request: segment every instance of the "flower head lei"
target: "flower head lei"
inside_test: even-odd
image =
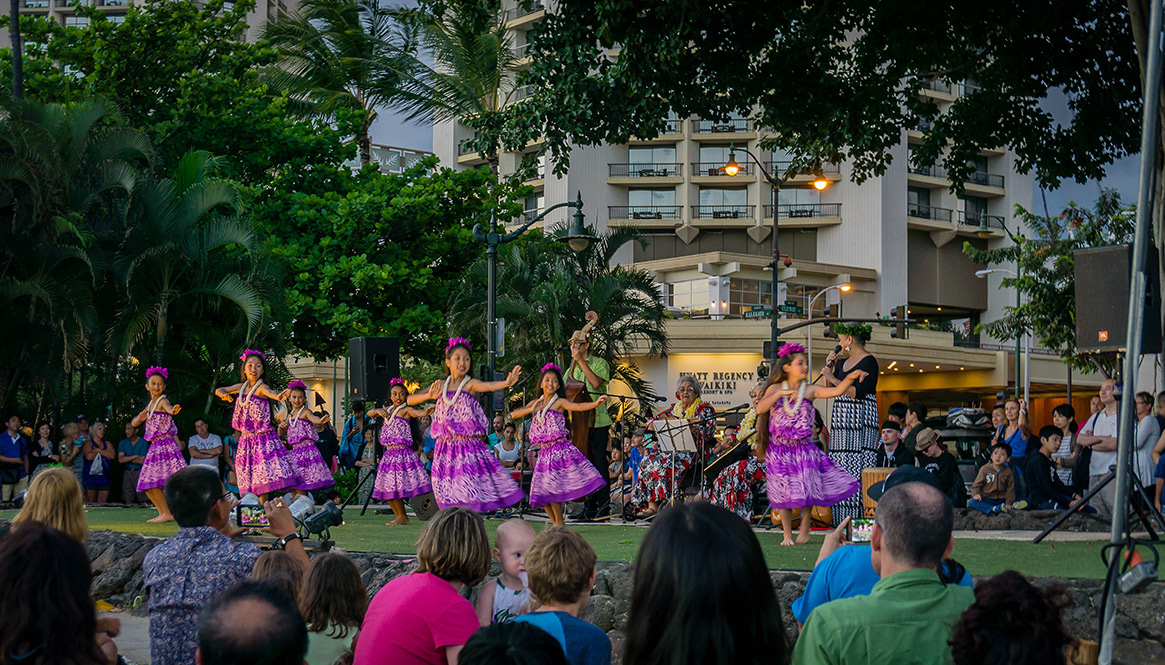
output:
[[[557,365],[551,362],[549,362],[541,368],[541,372],[544,373],[548,371],[553,370],[561,373],[562,369]]]
[[[144,376],[148,379],[153,375],[157,375],[161,376],[164,380],[168,380],[168,372],[167,368],[159,366],[152,366],[147,369]]]
[[[806,350],[804,346],[798,343],[787,343],[778,348],[778,357],[783,357],[799,353],[803,353]]]
[[[461,345],[465,346],[467,350],[472,350],[472,347],[467,339],[459,337],[448,338],[448,342],[445,351],[446,355],[456,346]]]
[[[266,360],[266,356],[260,351],[252,349],[247,349],[240,355],[239,359],[244,362],[249,356],[253,355],[257,356],[264,361]]]
[[[306,393],[307,388],[306,384],[302,381],[297,379],[290,382],[287,386],[289,390],[297,389],[302,390]]]
[[[872,326],[868,324],[852,323],[846,323],[838,322],[833,325],[833,332],[850,336],[870,336],[872,332]]]
[[[390,387],[398,385],[405,386],[405,382],[402,378],[396,377],[398,378],[392,378],[389,383]]]

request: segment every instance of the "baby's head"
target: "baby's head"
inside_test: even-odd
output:
[[[503,522],[497,529],[495,539],[495,546],[492,551],[494,559],[500,564],[503,574],[511,578],[519,578],[521,572],[525,572],[525,557],[526,551],[537,534],[532,525],[521,519],[515,518]]]

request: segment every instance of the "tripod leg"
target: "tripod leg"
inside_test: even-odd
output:
[[[1149,520],[1149,516],[1154,519],[1163,532],[1165,532],[1165,519],[1159,511],[1157,511],[1145,487],[1141,482],[1139,478],[1134,474],[1132,478],[1135,490],[1140,496],[1144,504],[1149,515],[1138,512],[1137,517],[1142,524],[1153,541],[1158,541],[1161,539],[1154,530]]]
[[[1115,478],[1115,473],[1110,471],[1101,480],[1095,487],[1090,488],[1088,492],[1073,506],[1062,512],[1051,525],[1033,539],[1033,544],[1038,544],[1048,535],[1062,524],[1073,514],[1077,513],[1082,510],[1083,506],[1087,505],[1090,499],[1100,492],[1105,486]]]

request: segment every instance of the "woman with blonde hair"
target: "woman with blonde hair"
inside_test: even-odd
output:
[[[62,531],[81,543],[86,541],[89,534],[80,484],[72,470],[61,467],[47,468],[36,476],[29,486],[22,509],[12,522],[13,529],[19,529],[23,524],[34,522]]]

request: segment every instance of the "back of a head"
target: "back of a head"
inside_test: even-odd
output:
[[[21,511],[13,520],[13,525],[19,525],[29,522],[37,522],[66,533],[79,542],[85,542],[89,535],[85,514],[81,486],[72,470],[59,467],[53,467],[40,472],[30,484]]]
[[[525,565],[529,579],[530,590],[540,603],[552,603],[569,604],[578,601],[591,587],[591,579],[597,560],[596,552],[582,536],[564,527],[551,527],[538,534],[525,553]]]
[[[760,545],[746,522],[731,512],[703,501],[662,512],[646,535],[636,558],[624,662],[639,665],[686,665],[693,662],[708,665],[766,664],[779,665],[787,661],[788,646],[780,611]]]
[[[281,587],[261,582],[243,582],[222,594],[204,609],[199,621],[198,646],[202,665],[302,665],[307,650],[307,632],[305,624],[293,601]]]
[[[418,566],[415,572],[429,572],[447,581],[457,581],[473,587],[481,582],[488,573],[491,561],[491,551],[483,520],[479,514],[464,508],[450,507],[441,510],[427,522],[417,541],[417,552]]]
[[[280,586],[294,599],[298,597],[303,577],[303,567],[295,558],[285,551],[281,550],[267,550],[258,558],[252,571],[251,579],[258,582],[266,582]]]
[[[179,527],[196,527],[206,525],[212,508],[223,494],[223,485],[216,472],[208,467],[192,465],[184,468],[170,476],[164,487],[164,494],[167,504]]]
[[[943,558],[951,538],[953,526],[953,509],[949,500],[936,488],[920,482],[910,482],[888,489],[879,500],[876,521],[884,534],[883,543],[885,549],[897,562],[917,568],[935,568]]]
[[[345,555],[329,552],[315,557],[301,587],[299,598],[299,608],[311,632],[327,632],[332,636],[345,637],[352,631],[358,630],[363,621],[368,604],[366,589],[359,570],[353,561]]]
[[[1017,663],[1028,665],[1065,665],[1064,648],[1071,640],[1062,622],[1061,612],[1056,600],[1062,591],[1054,587],[1047,592],[1040,590],[1015,571],[1006,571],[975,586],[975,601],[963,614],[953,630],[951,642],[954,665],[1011,665]]]
[[[568,661],[559,642],[543,630],[531,624],[522,622],[506,622],[485,627],[478,630],[471,636],[458,656],[458,665],[567,665]]]
[[[69,535],[35,522],[29,522],[11,530],[0,542],[0,580],[4,580],[5,596],[0,608],[0,664],[19,663],[26,665],[65,663],[84,665],[106,662],[95,643],[96,613],[90,594],[91,573],[89,559],[82,545]]]

